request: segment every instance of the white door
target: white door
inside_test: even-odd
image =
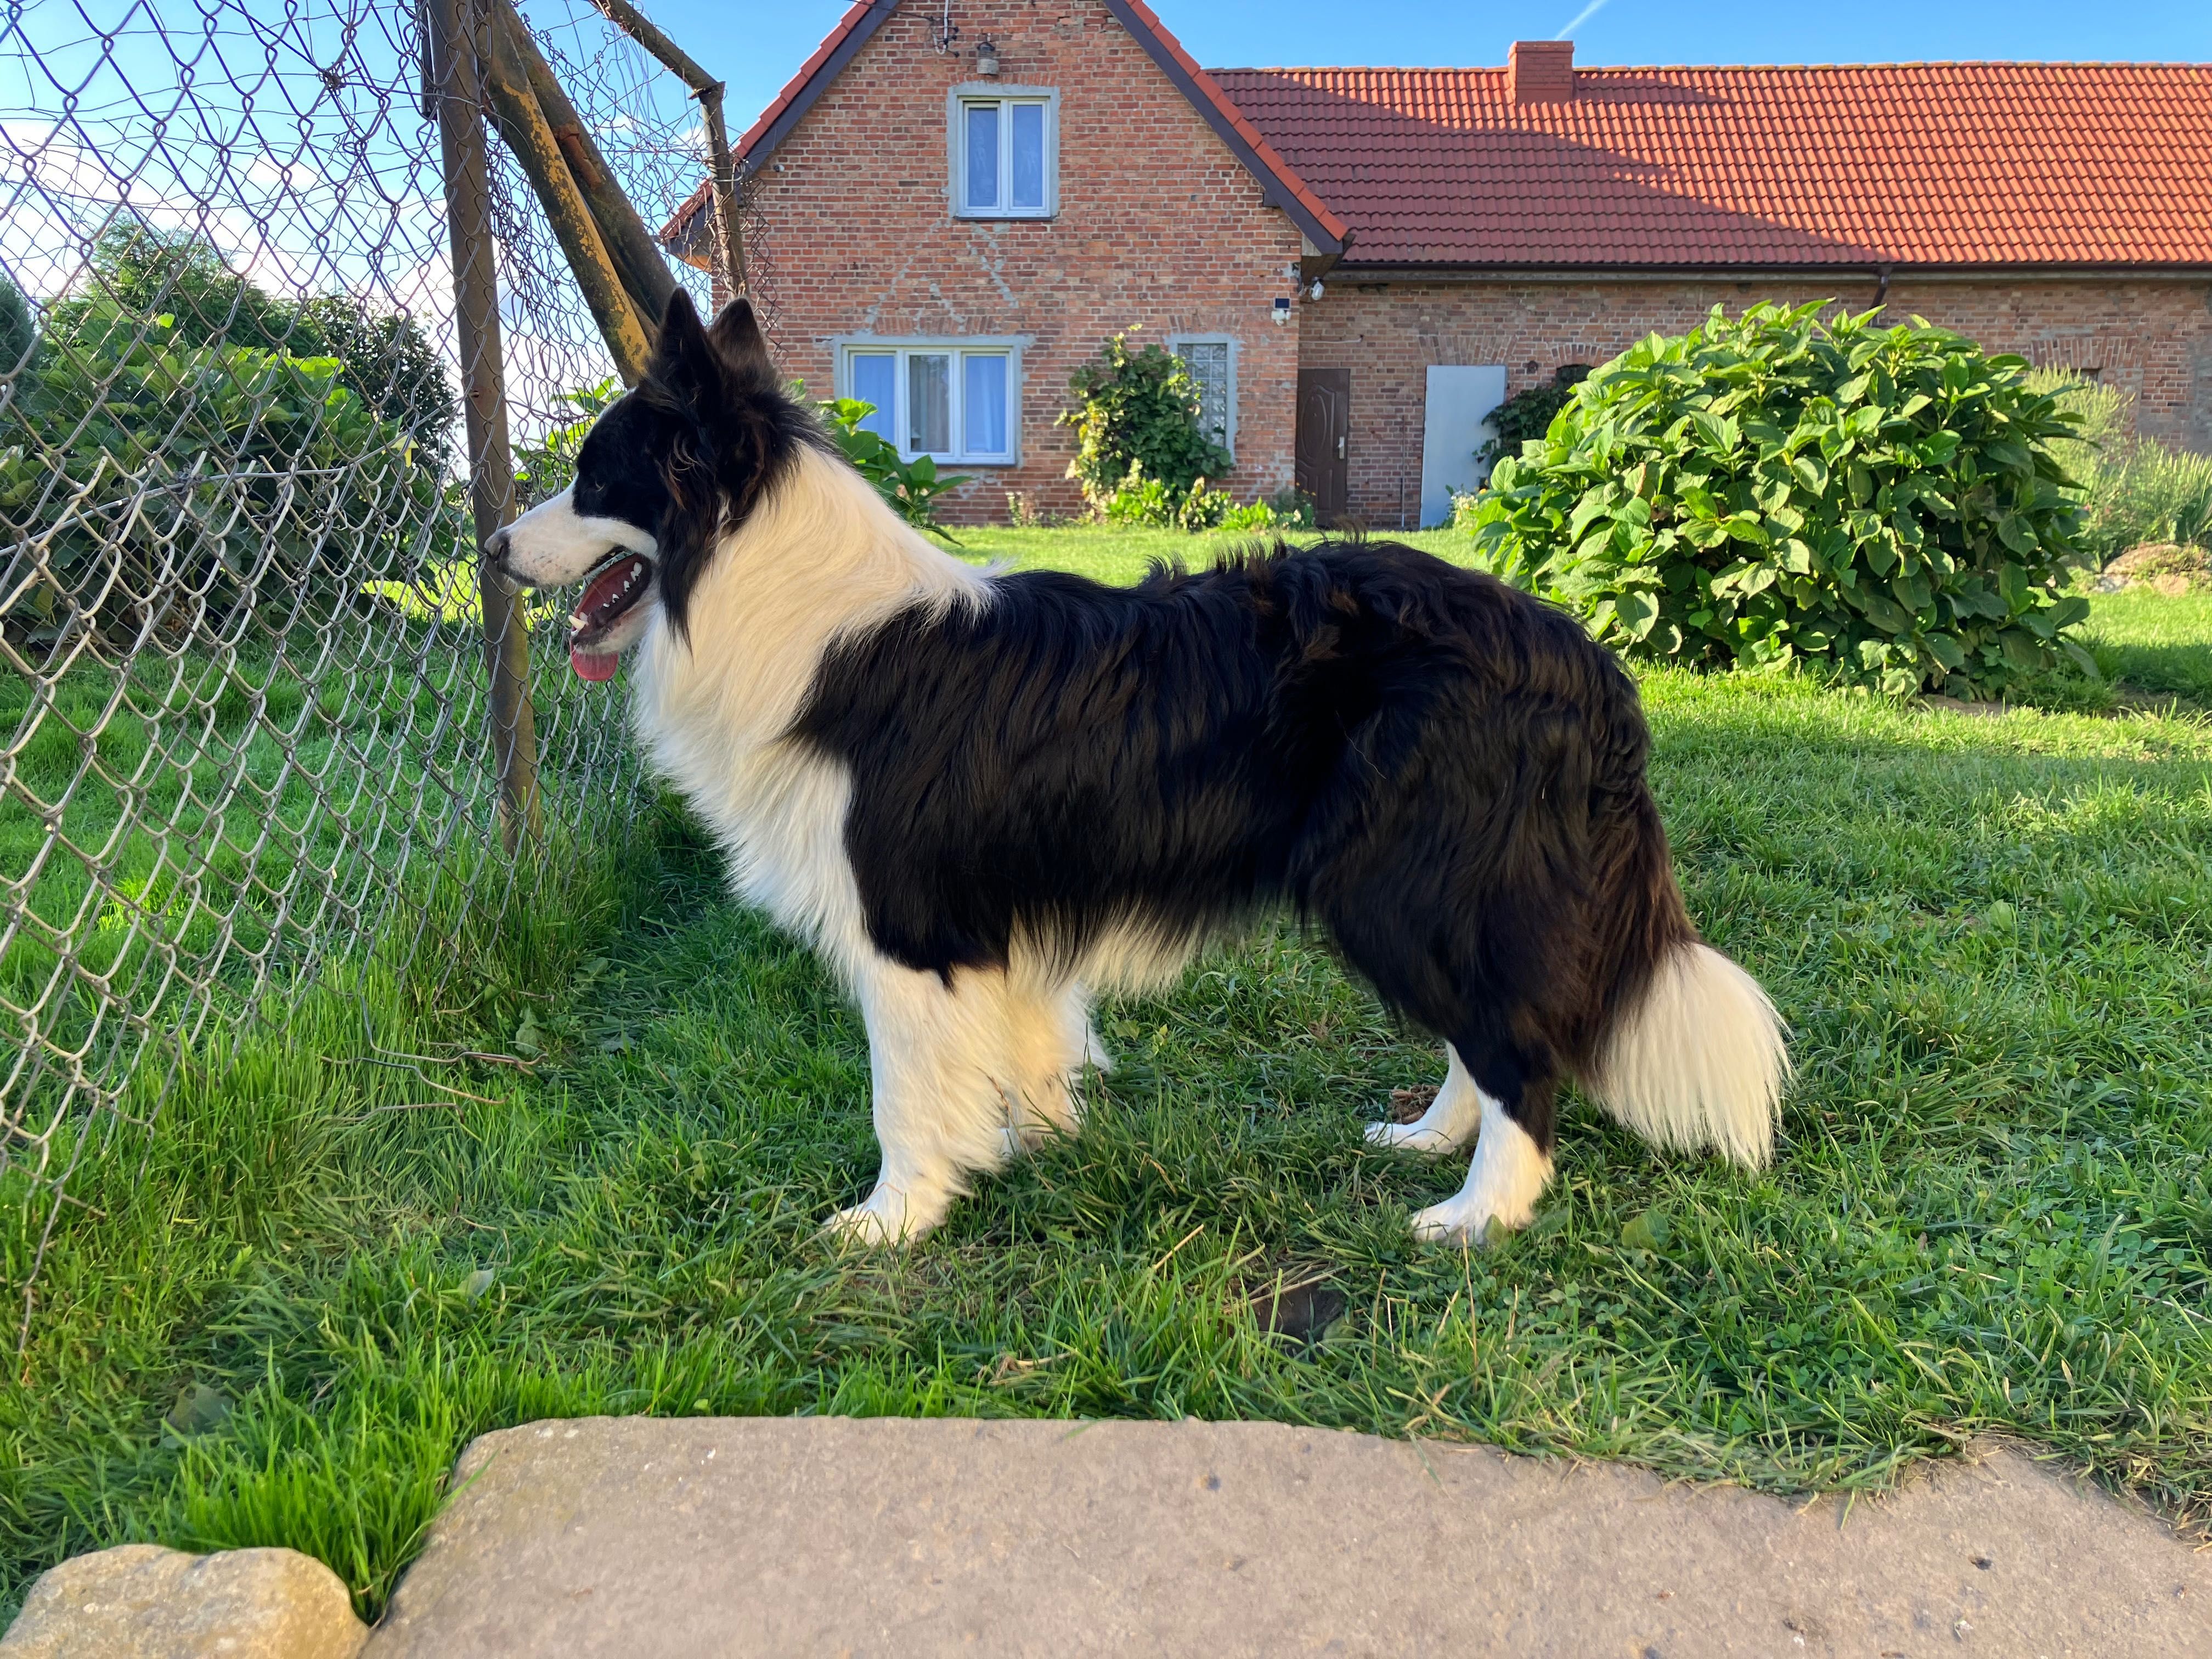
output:
[[[1419,523],[1426,528],[1449,522],[1452,492],[1472,492],[1482,482],[1486,470],[1475,460],[1475,451],[1493,435],[1487,417],[1504,398],[1506,371],[1504,366],[1431,366],[1427,370]]]

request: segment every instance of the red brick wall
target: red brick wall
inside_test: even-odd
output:
[[[1306,365],[1348,367],[1352,374],[1350,463],[1352,512],[1378,528],[1414,524],[1419,514],[1425,370],[1431,364],[1505,364],[1509,395],[1545,380],[1563,363],[1605,362],[1650,331],[1683,332],[1719,302],[1734,313],[1762,298],[1792,303],[1833,295],[1857,311],[1874,305],[1871,279],[1838,283],[1505,281],[1464,283],[1363,283],[1343,272],[1328,283],[1322,303],[1301,307],[1301,347]],[[2187,447],[2212,451],[2212,286],[2202,281],[1899,280],[1890,284],[1889,314],[1900,319],[1917,314],[1971,336],[1988,349],[2018,353],[2037,364],[2097,371],[2097,378],[2135,394],[2138,429]]]
[[[1015,467],[981,467],[947,515],[958,522],[1004,519],[1010,491],[1042,510],[1073,513],[1081,498],[1066,473],[1073,435],[1052,422],[1071,402],[1067,376],[1116,330],[1140,324],[1139,342],[1181,332],[1227,334],[1237,339],[1237,468],[1225,483],[1243,500],[1272,493],[1290,482],[1298,325],[1270,322],[1273,298],[1291,293],[1301,239],[1285,215],[1262,206],[1260,187],[1147,56],[1095,0],[963,0],[954,14],[962,35],[953,53],[939,56],[928,37],[940,9],[902,6],[881,27],[777,149],[756,179],[780,366],[824,397],[834,385],[833,339],[839,336],[1023,336],[1022,461]],[[1051,221],[977,222],[952,217],[949,194],[945,96],[954,86],[976,80],[974,46],[987,35],[1000,47],[1000,83],[1060,90],[1059,215]]]

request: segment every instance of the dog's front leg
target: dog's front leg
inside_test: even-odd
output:
[[[1009,1101],[1018,1095],[1005,975],[994,971],[957,969],[951,980],[879,961],[859,976],[858,993],[870,1041],[873,1121],[883,1158],[877,1185],[865,1202],[832,1216],[825,1230],[856,1243],[874,1243],[915,1240],[942,1222],[953,1200],[965,1191],[967,1172],[999,1167],[1008,1151]]]

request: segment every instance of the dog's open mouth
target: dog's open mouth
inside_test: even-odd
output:
[[[647,598],[655,573],[651,559],[633,552],[621,551],[597,568],[569,617],[571,662],[575,673],[586,681],[602,682],[612,677],[619,663],[619,651],[595,649],[610,637],[623,617]]]

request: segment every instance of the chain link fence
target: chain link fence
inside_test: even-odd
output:
[[[45,1248],[86,1160],[131,1157],[207,1036],[236,1022],[269,1017],[332,961],[365,956],[434,982],[466,970],[453,933],[528,905],[546,860],[511,857],[504,843],[486,666],[502,642],[486,640],[470,503],[460,339],[425,15],[394,0],[14,0],[0,15],[0,1224],[27,1333]],[[515,492],[523,504],[560,488],[580,422],[620,388],[614,366],[522,174],[495,141],[489,183]],[[657,224],[696,188],[705,166],[697,106],[675,79],[586,5],[532,4],[529,27],[647,224]],[[544,836],[584,842],[631,815],[642,784],[615,696],[589,694],[550,639],[528,672]]]

